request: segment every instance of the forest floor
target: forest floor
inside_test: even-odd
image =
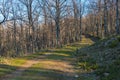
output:
[[[7,59],[9,60],[3,59],[1,59],[0,66],[0,80],[32,80],[78,80],[79,75],[78,74],[78,68],[76,68],[76,61],[77,61],[75,56],[74,55],[76,51],[77,48],[80,48],[85,46],[88,45],[92,44],[93,42],[92,40],[83,36],[83,40],[80,42],[78,42],[64,46],[63,48],[57,49],[50,49],[44,52],[41,52],[30,55],[23,57],[12,59]]]

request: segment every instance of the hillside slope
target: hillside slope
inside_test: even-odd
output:
[[[82,48],[77,50],[75,55],[77,58],[77,67],[79,70],[79,80],[81,80],[81,76],[82,77],[86,77],[83,79],[82,80],[120,80],[120,36],[114,36],[116,37],[112,37],[102,40],[101,40],[90,46]]]

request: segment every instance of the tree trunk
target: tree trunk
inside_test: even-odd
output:
[[[104,33],[105,37],[106,37],[108,33],[108,29],[107,20],[107,0],[104,0]]]
[[[119,15],[118,4],[118,0],[116,0],[116,33],[119,34],[120,33],[119,30]]]

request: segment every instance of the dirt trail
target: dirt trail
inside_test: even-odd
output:
[[[68,44],[68,47],[59,49],[54,49],[46,52],[41,55],[38,55],[35,59],[33,56],[33,60],[27,60],[26,64],[25,64],[21,66],[14,72],[5,76],[4,79],[0,79],[1,80],[28,80],[26,79],[31,80],[78,80],[78,77],[81,77],[77,75],[78,69],[75,68],[75,65],[76,59],[73,55],[75,49],[77,49],[77,47],[81,47],[85,45],[82,44],[88,45],[94,43],[94,41],[92,41],[89,37],[83,36],[81,37],[83,38],[82,41],[79,43],[77,42],[70,45],[70,47]]]
[[[9,79],[14,78],[20,76],[21,76],[21,75],[25,70],[33,65],[38,63],[40,61],[34,60],[29,60],[24,64],[19,67],[21,68],[19,68],[15,71],[10,74],[7,75],[2,78],[4,79],[0,79],[1,80],[11,80]]]
[[[20,80],[16,78],[19,77],[23,77],[23,75],[21,75],[25,72],[24,71],[28,69],[34,65],[39,63],[40,65],[41,63],[42,67],[41,69],[45,70],[49,70],[54,71],[57,73],[60,72],[60,74],[53,74],[53,75],[51,74],[53,73],[49,74],[53,76],[61,76],[65,79],[61,79],[57,78],[59,79],[54,79],[55,80],[76,80],[75,75],[76,75],[75,71],[76,72],[73,65],[72,66],[70,61],[63,60],[61,59],[55,60],[51,58],[51,60],[49,60],[46,58],[55,54],[49,53],[51,54],[46,54],[38,56],[37,58],[32,60],[28,60],[24,65],[20,66],[21,67],[14,72],[5,76],[4,75],[4,79],[0,79],[1,80]],[[47,80],[47,78],[45,79],[30,79],[33,80]],[[48,80],[49,78],[47,74],[46,73],[46,77],[48,77]],[[53,80],[53,79],[49,79],[51,80]],[[26,76],[25,74],[24,76]],[[35,77],[34,75],[33,77]],[[42,73],[41,74],[42,76]]]

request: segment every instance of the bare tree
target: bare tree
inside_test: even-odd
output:
[[[65,14],[66,0],[57,0],[49,1],[51,0],[46,0],[48,10],[50,14],[49,13],[49,17],[53,18],[54,22],[55,20],[56,32],[56,43],[59,48],[60,44],[60,21],[63,17]]]
[[[108,17],[107,12],[107,0],[104,0],[104,34],[106,37],[108,33],[108,29],[107,20],[107,15]]]
[[[34,0],[18,0],[23,4],[24,4],[27,10],[28,22],[29,29],[28,32],[27,41],[28,39],[28,44],[27,45],[28,51],[33,52],[34,52],[34,46],[35,42],[34,44],[35,37],[34,35],[35,29],[33,23],[33,15],[32,17],[33,13],[33,12],[32,8],[33,10],[32,5]]]

